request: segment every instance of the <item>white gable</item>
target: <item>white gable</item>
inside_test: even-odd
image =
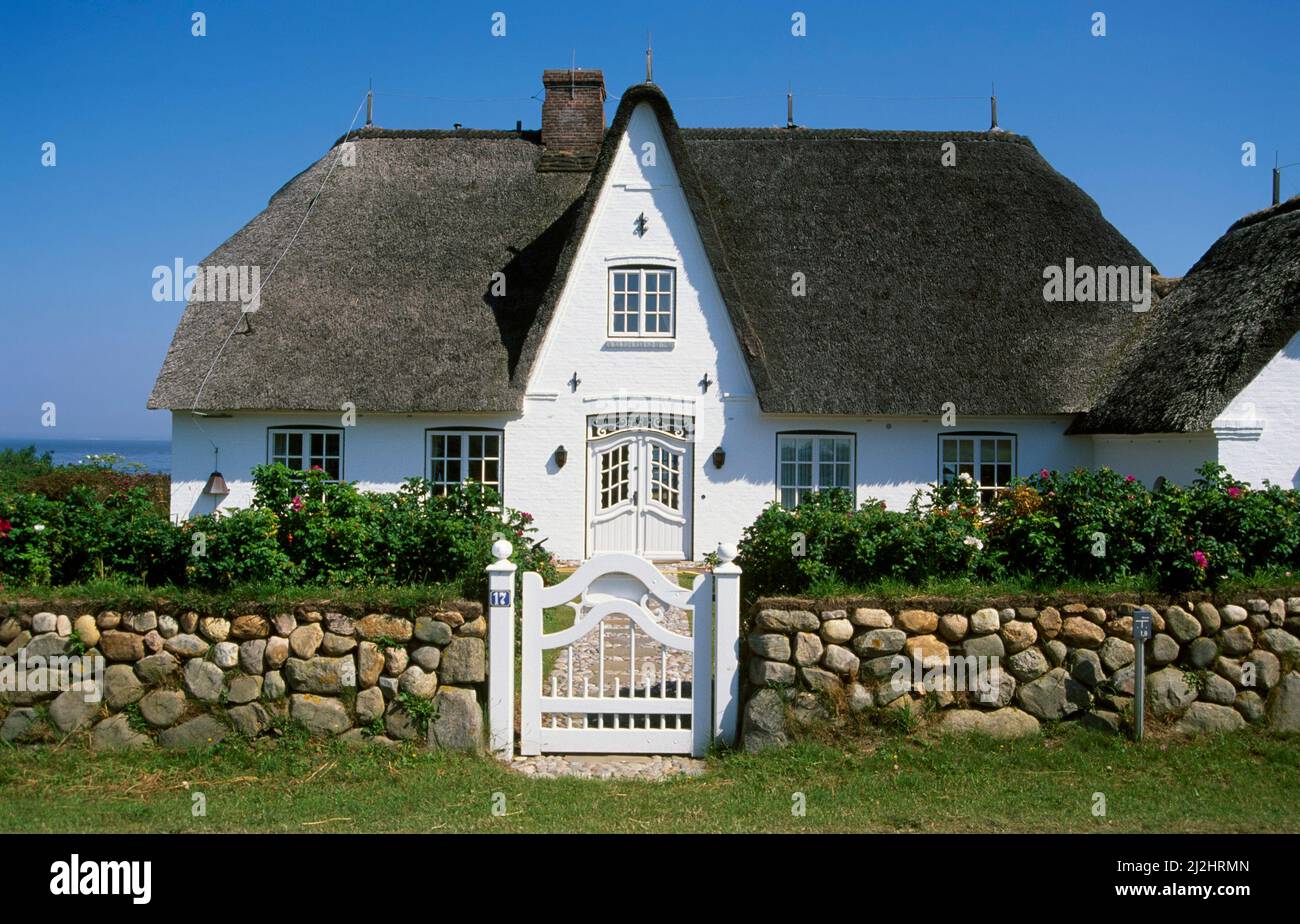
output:
[[[753,386],[656,116],[645,102],[634,109],[568,277],[527,388],[529,394],[570,394],[569,381],[576,370],[582,395],[627,393],[698,398],[721,390],[729,394],[753,395]],[[662,266],[676,270],[676,337],[659,341],[608,336],[609,269],[629,264]],[[706,394],[699,384],[705,373],[715,383]],[[644,216],[644,234],[637,234],[639,217]]]
[[[1296,401],[1300,392],[1300,334],[1296,334],[1289,342],[1232,401],[1212,424],[1220,446],[1219,459],[1234,476],[1257,486],[1265,479],[1286,488],[1300,487],[1300,404]]]

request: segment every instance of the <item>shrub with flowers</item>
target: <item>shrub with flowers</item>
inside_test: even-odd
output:
[[[7,584],[65,584],[109,577],[163,584],[177,577],[183,566],[183,548],[178,531],[157,508],[148,490],[138,487],[102,497],[86,484],[73,487],[59,500],[34,492],[0,493],[0,519],[9,527],[0,531],[0,579]]]
[[[296,472],[278,465],[255,468],[253,506],[172,523],[144,487],[109,494],[78,483],[56,498],[35,492],[0,492],[0,580],[8,585],[69,584],[100,578],[117,578],[133,582],[218,587],[241,582],[329,586],[379,584],[452,583],[467,597],[483,594],[493,541],[508,538],[516,548],[512,559],[524,570],[538,570],[551,582],[555,577],[552,556],[534,539],[531,515],[503,507],[497,493],[474,483],[453,487],[444,497],[428,482],[414,478],[395,494],[363,492],[350,483],[330,483],[323,471]]]
[[[905,511],[888,511],[884,502],[872,499],[854,511],[850,494],[841,490],[813,492],[792,510],[773,502],[746,531],[739,547],[738,563],[744,570],[748,593],[801,592],[816,584],[860,585],[887,578],[917,582],[932,574],[961,575],[982,573],[986,547],[984,528],[979,518],[978,493],[973,483],[963,482],[916,493]]]
[[[963,473],[955,481],[916,492],[909,503],[902,524],[905,551],[900,560],[893,563],[889,576],[919,582],[932,575],[974,575],[980,572],[986,560],[985,526],[982,520],[978,488],[968,474]]]
[[[1070,581],[1108,582],[1131,577],[1153,577],[1169,591],[1208,588],[1225,579],[1268,569],[1300,568],[1300,492],[1267,484],[1258,489],[1231,478],[1221,464],[1205,463],[1189,488],[1167,483],[1152,491],[1135,478],[1106,469],[1063,472],[1044,470],[1016,480],[981,506],[975,485],[967,479],[918,491],[903,513],[886,512],[883,502],[870,499],[854,511],[846,493],[812,494],[793,511],[771,504],[745,532],[738,561],[745,570],[746,594],[802,593],[815,584],[859,586],[890,578],[919,583],[929,579],[976,578],[990,580],[1027,577],[1045,586]],[[802,532],[802,546],[793,540]]]

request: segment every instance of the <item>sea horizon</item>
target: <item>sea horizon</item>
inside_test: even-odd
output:
[[[91,455],[115,455],[121,457],[122,464],[140,464],[149,472],[170,473],[171,453],[171,440],[164,439],[83,438],[64,438],[0,436],[0,449],[20,450],[33,445],[38,453],[50,452],[55,465],[65,465],[83,462]]]

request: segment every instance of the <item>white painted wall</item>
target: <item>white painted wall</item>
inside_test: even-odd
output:
[[[1257,486],[1266,480],[1286,488],[1300,488],[1300,334],[1296,334],[1212,424],[1219,440],[1221,461],[1234,476]]]
[[[1094,437],[1093,467],[1108,467],[1123,475],[1132,475],[1150,488],[1159,476],[1180,484],[1190,484],[1196,477],[1195,471],[1205,462],[1217,460],[1219,449],[1212,432],[1185,434],[1100,435]]]
[[[342,426],[342,416],[316,413],[238,414],[228,418],[197,418],[186,412],[172,412],[172,467],[171,512],[173,519],[251,505],[253,494],[251,468],[268,462],[267,428],[282,426]],[[453,428],[467,426],[505,428],[505,416],[368,414],[358,413],[355,426],[343,428],[343,477],[365,491],[395,491],[407,477],[425,476],[425,428]],[[221,499],[201,494],[214,463],[213,443],[220,448],[219,465],[231,492]]]
[[[934,419],[777,417],[762,414],[752,397],[694,402],[695,418],[693,553],[698,558],[724,541],[733,542],[775,496],[776,434],[790,430],[828,430],[856,436],[856,491],[858,504],[871,497],[885,500],[891,509],[902,509],[915,492],[938,478],[938,435],[948,432]],[[533,514],[548,548],[564,559],[585,558],[585,417],[619,407],[617,400],[584,400],[570,396],[568,400],[530,398],[521,417],[446,415],[359,415],[355,426],[344,430],[344,477],[365,490],[394,491],[406,477],[425,475],[425,428],[474,425],[505,430],[505,503]],[[185,413],[173,414],[172,513],[176,518],[213,511],[216,499],[200,495],[214,461],[209,438],[221,447],[221,467],[232,492],[218,504],[223,509],[248,506],[252,501],[251,468],[267,461],[267,428],[288,425],[339,425],[339,417],[319,414],[256,414],[196,419]],[[973,418],[959,421],[959,430],[1012,432],[1018,436],[1017,472],[1093,465],[1092,444],[1088,438],[1063,436],[1069,417]],[[662,401],[628,395],[621,405],[638,411],[662,406]],[[565,469],[556,468],[553,450],[563,443],[570,452]],[[727,451],[723,469],[715,469],[710,457],[719,444]]]
[[[758,512],[751,498],[770,497],[772,471],[758,484],[743,461],[747,446],[734,431],[726,434],[730,461],[721,473],[705,462],[716,446],[724,442],[724,408],[748,407],[747,418],[757,415],[753,386],[661,131],[651,108],[643,104],[634,110],[561,296],[530,380],[523,415],[506,438],[516,463],[507,492],[507,503],[524,506],[543,523],[549,547],[565,558],[583,558],[586,550],[586,416],[624,409],[632,412],[665,410],[694,415],[694,555],[701,556],[724,537],[734,540],[741,511]],[[628,263],[656,264],[676,268],[677,336],[668,342],[608,338],[608,272],[612,266]],[[570,453],[565,469],[556,471],[552,452],[562,443]],[[645,214],[646,234],[635,234],[637,217]],[[653,150],[654,165],[643,163],[645,150]],[[582,383],[575,391],[568,383],[575,372]],[[707,390],[699,384],[706,374],[712,383]]]

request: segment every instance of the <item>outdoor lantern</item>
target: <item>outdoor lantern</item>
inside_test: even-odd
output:
[[[203,494],[217,496],[224,496],[229,494],[229,489],[222,474],[218,469],[219,453],[219,449],[214,449],[214,470],[210,475],[203,490]]]
[[[563,468],[567,462],[568,454],[566,449],[562,444],[554,451],[554,457],[557,468]]]
[[[215,471],[211,473],[203,491],[206,495],[225,496],[230,492],[221,472]]]
[[[726,454],[724,449],[719,445],[712,453],[712,460],[715,468],[720,469],[722,468],[725,462]]]

